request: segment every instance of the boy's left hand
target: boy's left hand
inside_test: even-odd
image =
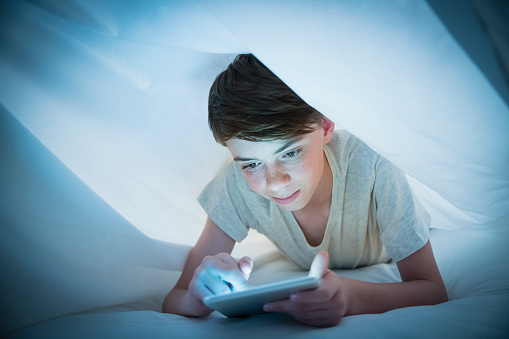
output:
[[[328,327],[337,325],[342,318],[346,313],[348,301],[347,287],[341,283],[341,278],[337,276],[334,272],[328,269],[328,262],[329,258],[327,252],[322,251],[318,253],[313,262],[310,272],[321,272],[322,278],[318,287],[312,290],[299,292],[291,295],[289,299],[269,303],[264,306],[264,310],[282,313],[287,313],[291,315],[297,320],[305,324],[317,327]]]

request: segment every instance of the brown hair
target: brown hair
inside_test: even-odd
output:
[[[209,125],[216,141],[224,146],[229,139],[236,138],[251,141],[269,141],[281,139],[287,139],[314,131],[313,123],[321,124],[324,116],[304,101],[255,57],[251,54],[239,54],[226,70],[218,75],[210,89],[208,107],[208,113]]]

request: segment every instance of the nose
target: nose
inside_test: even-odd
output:
[[[282,165],[276,165],[270,168],[266,167],[266,171],[265,172],[267,189],[273,192],[276,192],[282,188],[286,187],[290,183],[291,179],[290,175]]]

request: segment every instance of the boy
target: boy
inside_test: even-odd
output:
[[[245,284],[253,266],[252,259],[245,257],[237,261],[230,256],[235,243],[242,241],[251,227],[268,236],[288,259],[308,271],[315,257],[314,268],[322,271],[322,280],[316,289],[293,294],[289,299],[264,305],[264,311],[288,313],[302,323],[320,327],[334,326],[346,315],[383,312],[401,307],[441,303],[447,301],[447,292],[436,264],[428,237],[429,217],[412,193],[401,171],[346,131],[334,131],[334,123],[308,105],[251,54],[238,56],[228,68],[216,78],[209,95],[209,124],[216,140],[231,151],[234,160],[202,191],[199,201],[209,216],[202,234],[189,256],[180,278],[163,303],[163,312],[192,316],[203,316],[213,311],[202,303],[203,297],[212,294],[229,293],[229,287],[223,281],[238,281],[234,286]],[[353,268],[385,262],[396,261],[402,279],[401,283],[370,283],[339,277],[328,268]]]

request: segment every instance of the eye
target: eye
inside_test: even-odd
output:
[[[242,166],[242,170],[252,171],[253,170],[257,168],[260,164],[261,163],[249,163],[251,164],[244,165]]]
[[[293,150],[289,152],[285,153],[284,157],[291,158],[292,158],[298,155],[302,150],[303,149],[295,149],[297,150]]]

